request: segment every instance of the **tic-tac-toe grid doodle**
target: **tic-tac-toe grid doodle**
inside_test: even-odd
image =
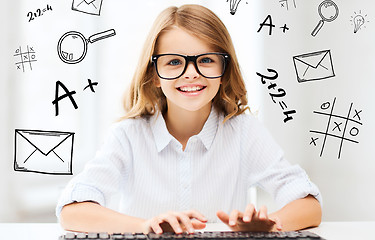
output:
[[[327,142],[327,138],[337,139],[339,144],[338,151],[338,159],[340,159],[344,143],[360,143],[357,139],[362,124],[361,120],[361,116],[362,110],[359,110],[353,107],[353,103],[350,104],[349,108],[347,113],[340,115],[334,113],[336,98],[331,102],[324,102],[319,109],[323,111],[314,111],[313,113],[323,116],[327,122],[327,127],[323,130],[311,130],[309,131],[315,135],[311,137],[310,145],[315,146],[321,144],[320,158],[322,156]]]
[[[32,70],[32,63],[36,61],[36,54],[34,50],[34,47],[27,46],[27,48],[28,49],[24,50],[20,47],[17,49],[15,51],[14,57],[16,57],[17,61],[16,59],[17,62],[15,63],[17,70],[21,70],[25,73],[25,69],[28,68],[31,70]]]

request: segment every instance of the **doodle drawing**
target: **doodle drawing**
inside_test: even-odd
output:
[[[286,95],[286,91],[282,88],[277,88],[277,93],[276,91],[277,83],[275,83],[275,81],[278,77],[278,73],[276,70],[268,68],[267,70],[269,73],[273,73],[273,76],[269,76],[261,74],[262,73],[256,72],[256,74],[261,78],[261,82],[264,86],[268,83],[267,89],[268,87],[270,97],[273,102],[274,103],[279,105],[283,112],[284,116],[286,116],[283,121],[285,123],[293,119],[293,114],[296,114],[296,110],[292,109],[293,110],[288,110],[288,107],[284,100],[282,100]],[[265,80],[269,80],[269,84],[267,81]]]
[[[74,133],[70,132],[49,131],[35,130],[29,130],[15,129],[15,144],[14,167],[15,171],[40,173],[58,175],[72,175],[72,159],[73,153]]]
[[[314,52],[306,54],[299,55],[293,57],[293,60],[298,82],[303,82],[330,78],[335,76],[332,60],[331,54],[330,50],[324,50],[322,51]]]
[[[227,2],[229,1],[230,3],[230,13],[233,15],[236,13],[238,6],[241,1],[241,0],[227,0]]]
[[[362,124],[361,120],[361,116],[362,110],[360,110],[353,108],[353,103],[350,104],[348,112],[346,115],[338,115],[334,113],[334,109],[336,101],[336,97],[332,102],[327,102],[323,103],[320,107],[322,111],[314,111],[313,113],[318,115],[323,116],[327,119],[327,125],[326,129],[322,131],[314,130],[310,130],[310,133],[314,134],[310,141],[310,145],[315,147],[321,143],[320,157],[322,157],[328,138],[334,139],[338,139],[339,141],[338,159],[340,159],[344,142],[359,143],[355,138],[359,133],[359,128]],[[323,135],[323,139],[319,138]]]
[[[78,11],[84,13],[100,16],[101,9],[103,0],[73,0],[72,5],[72,10]]]
[[[62,35],[58,42],[57,49],[59,58],[64,62],[68,64],[75,64],[81,62],[85,57],[87,53],[88,43],[93,43],[100,40],[111,37],[116,35],[115,29],[111,29],[106,31],[95,34],[91,36],[87,39],[79,32],[74,31],[70,31]]]
[[[285,10],[289,10],[290,6],[291,7],[297,8],[296,4],[296,0],[279,0],[280,5],[281,7],[287,9]]]
[[[29,13],[28,11],[27,17],[29,18],[28,22],[29,22],[35,19],[35,18],[43,16],[44,13],[48,11],[52,11],[52,7],[48,4],[47,5],[45,8],[40,8],[38,9],[34,12],[30,11]]]
[[[15,52],[14,57],[18,58],[17,59],[16,63],[15,63],[17,70],[22,70],[24,73],[25,71],[25,67],[29,65],[29,69],[32,70],[32,63],[36,61],[36,54],[34,50],[34,47],[31,47],[27,46],[27,50],[25,51],[22,50],[20,46],[17,50],[16,48]]]
[[[354,16],[350,17],[353,18],[350,20],[354,26],[354,33],[357,33],[361,28],[365,28],[366,27],[365,23],[370,22],[367,19],[367,14],[363,15],[361,11],[359,11],[359,13],[354,12]]]
[[[325,22],[331,22],[335,20],[338,16],[339,12],[339,9],[337,5],[331,0],[324,0],[318,7],[318,12],[319,14],[321,19],[316,26],[311,34],[314,38],[323,26]]]

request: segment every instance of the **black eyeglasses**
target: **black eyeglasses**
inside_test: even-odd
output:
[[[156,71],[159,77],[163,79],[170,80],[176,79],[182,76],[185,72],[190,61],[193,62],[196,70],[199,74],[206,78],[212,79],[222,77],[225,72],[226,66],[229,59],[229,54],[223,53],[205,53],[201,54],[192,56],[177,54],[164,54],[156,55],[152,56],[151,61],[154,63]]]

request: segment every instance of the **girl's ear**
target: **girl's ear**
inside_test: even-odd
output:
[[[155,86],[157,87],[161,87],[160,80],[160,79],[156,77],[156,79],[155,77],[153,81]]]

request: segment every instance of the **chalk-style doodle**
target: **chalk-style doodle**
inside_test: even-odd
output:
[[[320,30],[323,26],[325,22],[331,22],[335,20],[338,17],[339,13],[339,9],[335,2],[334,2],[331,0],[323,0],[318,7],[318,12],[320,16],[321,19],[317,25],[312,32],[311,35],[315,37]]]
[[[321,105],[320,110],[322,111],[313,111],[314,114],[321,115],[327,119],[327,125],[326,129],[322,131],[316,130],[310,130],[310,133],[315,134],[311,138],[309,145],[316,147],[317,145],[321,143],[320,157],[322,157],[328,138],[333,139],[339,140],[338,159],[340,159],[344,142],[359,143],[355,138],[358,136],[360,126],[362,126],[361,117],[362,110],[360,110],[353,108],[353,103],[350,104],[348,112],[346,115],[338,115],[334,113],[334,111],[336,100],[336,96],[332,102],[326,102]],[[320,137],[323,136],[323,139]]]
[[[76,91],[69,91],[68,89],[62,82],[58,81],[56,82],[55,93],[55,98],[52,102],[53,105],[55,105],[55,116],[58,116],[59,114],[59,101],[60,101],[68,97],[72,104],[75,109],[78,109],[78,106],[73,96],[75,93],[76,95]],[[98,84],[98,82],[92,82],[91,79],[88,79],[88,85],[83,88],[83,92],[84,91],[88,88],[92,91],[91,92],[95,93],[94,85],[95,86],[99,85]],[[65,93],[61,95],[59,95],[59,88],[63,88],[62,89]]]
[[[264,26],[269,27],[268,35],[272,35],[272,30],[275,26],[275,24],[273,24],[272,20],[272,16],[270,15],[269,14],[261,24],[260,22],[260,26],[258,30],[257,31],[258,33],[262,30]],[[288,31],[289,29],[289,28],[285,23],[284,26],[279,27],[282,29],[283,33],[285,33],[287,29]]]
[[[229,1],[230,3],[230,13],[233,15],[236,13],[238,6],[241,1],[241,0],[227,0],[227,2]]]
[[[91,79],[88,79],[88,84],[83,90],[83,91],[87,89],[88,88],[90,88],[91,91],[95,93],[94,85],[95,86],[99,85],[98,84],[98,82],[92,82]]]
[[[106,31],[95,34],[91,36],[87,39],[79,32],[74,31],[70,31],[62,35],[58,42],[57,49],[59,57],[62,61],[68,64],[75,64],[81,62],[85,57],[87,53],[88,44],[110,37],[115,36],[116,34],[115,29],[111,29]]]
[[[260,22],[260,26],[258,30],[256,31],[259,32],[260,32],[264,26],[268,26],[269,28],[269,35],[272,35],[272,28],[276,26],[272,23],[272,16],[270,15],[269,14],[261,24]]]
[[[298,82],[302,82],[318,80],[330,78],[335,76],[331,54],[330,50],[325,50],[321,51],[305,54],[299,55],[293,57],[294,65],[297,76]]]
[[[355,12],[354,11],[354,16],[350,17],[353,18],[350,20],[354,26],[354,33],[357,33],[360,29],[365,28],[366,28],[366,24],[364,23],[370,22],[367,19],[367,14],[363,15],[361,11],[361,9],[358,14]]]
[[[283,88],[278,88],[276,94],[275,92],[271,92],[272,90],[276,90],[277,84],[272,81],[275,81],[278,77],[278,73],[276,70],[272,69],[268,69],[267,68],[268,72],[275,74],[272,76],[267,76],[257,72],[256,73],[260,78],[261,76],[261,82],[263,85],[267,83],[265,79],[269,80],[268,90],[270,90],[269,94],[272,100],[275,104],[278,103],[283,112],[283,114],[287,117],[283,120],[285,124],[288,121],[294,119],[291,115],[296,113],[296,110],[287,110],[288,108],[287,104],[281,99],[285,96],[286,96],[286,92]]]
[[[29,22],[33,20],[38,17],[41,17],[44,13],[48,11],[52,11],[52,7],[48,4],[47,5],[45,8],[39,9],[41,8],[37,9],[35,12],[29,11],[31,12],[28,12],[27,16],[29,19],[28,23]]]
[[[40,173],[58,175],[72,175],[73,144],[74,142],[74,133],[70,132],[49,131],[37,130],[29,130],[15,129],[15,144],[14,167],[15,171]]]
[[[34,47],[27,46],[27,50],[25,51],[21,49],[21,45],[19,48],[15,50],[14,58],[15,57],[17,58],[17,62],[15,63],[17,70],[23,70],[21,71],[25,72],[25,67],[29,65],[29,69],[32,70],[32,63],[37,61],[36,58],[36,54],[34,48]]]
[[[280,27],[282,30],[284,34],[288,29],[289,31],[289,28],[285,23],[284,26]]]
[[[78,106],[75,101],[72,95],[77,93],[74,91],[69,91],[68,89],[62,82],[58,81],[56,83],[55,95],[55,99],[52,102],[53,105],[55,105],[55,116],[58,116],[59,114],[59,101],[63,100],[64,98],[69,97],[69,98],[75,109],[78,109]],[[59,95],[59,90],[60,86],[65,92],[65,94],[61,95]]]
[[[296,1],[297,0],[279,0],[280,5],[281,7],[287,9],[285,10],[289,10],[290,6],[291,7],[297,8]]]
[[[103,0],[73,0],[72,5],[72,10],[78,11],[83,13],[87,13],[87,14],[100,16],[101,9]]]

